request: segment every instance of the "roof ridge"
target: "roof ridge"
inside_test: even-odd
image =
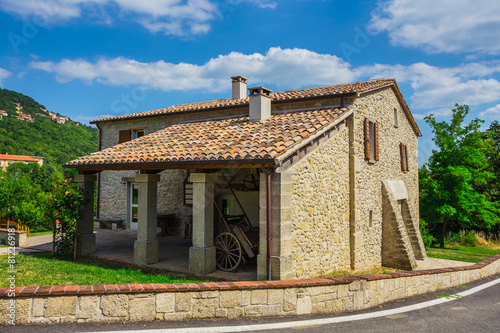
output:
[[[382,88],[390,84],[394,84],[395,79],[374,79],[370,80],[331,85],[297,89],[293,90],[280,91],[272,93],[271,97],[273,101],[284,101],[305,98],[315,98],[327,96],[331,96],[349,93],[357,93]],[[96,119],[90,123],[97,123],[115,120],[140,118],[145,117],[158,115],[158,116],[172,113],[207,110],[226,107],[237,107],[247,105],[249,100],[248,95],[243,99],[235,99],[229,98],[178,104],[163,108],[140,112],[119,116]],[[335,88],[345,88],[349,87],[352,89],[332,89]],[[308,92],[310,93],[300,95],[301,92]],[[317,93],[322,90],[326,90],[323,92]]]

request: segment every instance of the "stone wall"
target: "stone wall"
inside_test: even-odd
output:
[[[315,277],[326,275],[335,271],[348,271],[350,267],[349,220],[349,159],[348,130],[344,124],[338,133],[287,171],[292,174],[292,231],[293,277],[297,279]]]
[[[0,228],[0,244],[4,245],[16,246],[17,247],[21,246],[25,246],[26,244],[27,231],[15,230],[15,228],[3,229],[5,228]],[[11,245],[12,243],[12,237],[14,238],[14,242],[13,245]],[[11,239],[8,239],[10,235]]]
[[[354,207],[351,235],[353,248],[352,255],[352,270],[366,270],[382,266],[381,254],[382,238],[382,180],[400,180],[404,182],[408,195],[408,206],[418,226],[419,211],[418,170],[418,138],[403,110],[391,87],[382,90],[362,95],[354,101],[354,122],[353,127],[354,143],[353,147],[354,159],[353,167],[355,180],[353,193]],[[364,156],[364,121],[365,117],[378,124],[379,132],[380,160],[372,163],[366,160]],[[407,145],[409,171],[405,172],[401,171],[400,148],[400,143]],[[394,107],[398,114],[398,124],[396,128],[394,120]],[[372,221],[370,226],[370,212],[372,210]]]
[[[433,270],[357,276],[326,279],[293,280],[288,281],[221,282],[178,284],[139,284],[80,286],[30,287],[17,287],[15,300],[16,324],[24,324],[72,322],[117,322],[162,320],[166,321],[205,318],[236,318],[245,317],[284,316],[304,314],[338,313],[375,307],[383,303],[464,284],[500,273],[500,254],[472,266]],[[0,288],[0,324],[9,324],[9,307],[13,298],[9,297],[10,288]]]
[[[130,178],[135,178],[136,174],[134,171],[128,171],[111,170],[101,172],[100,199],[100,203],[99,218],[118,218],[127,221],[127,183],[121,180],[123,177]],[[175,213],[178,219],[187,213],[182,210],[183,186],[183,182],[187,174],[182,170],[166,170],[159,173],[161,178],[158,184],[158,213]]]

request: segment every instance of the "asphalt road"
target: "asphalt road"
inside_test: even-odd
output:
[[[108,332],[112,331],[161,332],[167,333],[180,332],[272,332],[315,332],[447,332],[500,332],[500,274],[465,286],[459,287],[389,303],[373,309],[337,315],[316,315],[289,317],[280,317],[260,319],[226,320],[200,320],[196,321],[136,323],[34,325],[0,326],[0,332],[35,332],[40,333],[51,332]],[[458,298],[457,294],[465,295]],[[478,291],[481,285],[484,289]],[[453,297],[442,297],[449,295]]]

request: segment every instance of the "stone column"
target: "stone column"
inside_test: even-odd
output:
[[[89,200],[87,204],[80,207],[80,217],[76,223],[76,256],[83,256],[95,252],[96,248],[96,244],[95,235],[93,231],[93,217],[94,213],[93,209],[94,203],[94,183],[98,176],[91,174],[79,174],[74,177],[74,180],[80,189],[82,189],[87,193]]]
[[[189,269],[191,274],[202,276],[215,271],[216,267],[216,250],[213,244],[214,237],[213,233],[214,229],[214,184],[216,181],[216,174],[198,173],[191,173],[190,180],[193,184],[193,245],[189,251]]]
[[[156,236],[157,232],[157,184],[160,179],[160,175],[156,174],[137,174],[135,182],[139,184],[138,203],[138,218],[137,239],[134,244],[134,263],[141,266],[142,266],[159,262],[159,244]]]
[[[292,179],[290,172],[271,173],[271,239],[271,276],[272,280],[284,280],[293,278],[292,265],[292,236],[291,207]],[[267,219],[266,174],[260,173],[260,219],[259,234],[260,232],[259,254],[257,257],[257,280],[267,280]]]

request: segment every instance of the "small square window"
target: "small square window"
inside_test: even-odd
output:
[[[139,138],[143,136],[144,136],[145,132],[144,134],[144,129],[138,129],[136,130],[132,130],[131,140],[132,139],[134,139]]]

